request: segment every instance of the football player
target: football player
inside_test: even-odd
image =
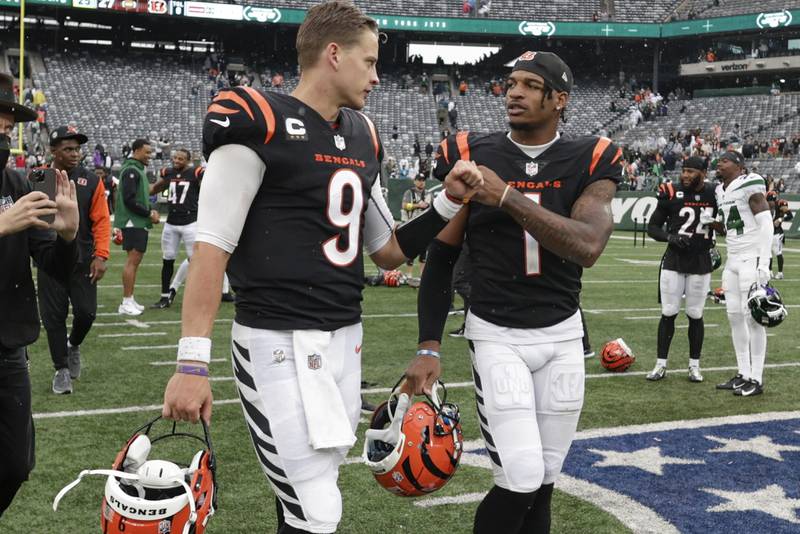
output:
[[[461,160],[475,161],[482,173],[485,184],[431,245],[418,299],[420,349],[406,371],[406,390],[427,392],[440,373],[440,343],[449,305],[449,295],[439,289],[450,285],[450,272],[464,241],[468,244],[469,258],[474,273],[465,336],[469,340],[480,427],[493,467],[494,485],[478,507],[474,521],[474,534],[549,532],[551,497],[554,483],[571,444],[581,411],[584,393],[584,332],[579,305],[582,269],[593,265],[604,249],[613,228],[610,204],[621,176],[620,151],[609,139],[600,137],[563,138],[558,132],[559,121],[564,119],[573,80],[571,70],[557,55],[547,52],[526,52],[517,60],[507,80],[506,103],[510,132],[483,134],[460,132],[440,143],[435,174],[440,179],[452,173]]]
[[[196,167],[190,166],[191,154],[187,148],[178,148],[172,154],[172,167],[161,169],[159,179],[150,186],[150,195],[154,195],[168,189],[168,217],[162,233],[161,243],[162,251],[161,292],[160,299],[150,307],[161,309],[168,308],[174,300],[177,292],[185,279],[188,271],[188,260],[191,259],[197,228],[197,213],[199,194],[204,169],[200,166]],[[182,240],[188,258],[182,262],[173,280],[174,264]],[[228,294],[228,280],[226,275],[223,281],[223,294]]]
[[[714,245],[713,226],[717,211],[714,185],[705,182],[707,164],[704,158],[694,156],[684,161],[678,188],[668,182],[659,186],[657,206],[648,224],[648,235],[656,240],[669,243],[663,257],[659,276],[660,298],[662,313],[658,328],[656,365],[646,378],[652,381],[662,380],[666,375],[668,354],[675,328],[675,319],[680,309],[681,301],[685,297],[685,312],[689,321],[688,335],[689,343],[689,381],[702,382],[703,378],[700,372],[700,359],[704,336],[703,310],[711,279],[712,264],[709,252]]]
[[[221,91],[208,108],[203,130],[203,145],[208,164],[200,192],[197,235],[182,310],[182,336],[178,350],[178,368],[166,387],[163,414],[177,420],[211,419],[212,396],[208,378],[213,320],[219,307],[219,291],[226,266],[237,297],[231,349],[237,389],[256,455],[279,503],[279,533],[335,533],[343,510],[337,482],[339,468],[353,443],[360,412],[361,352],[361,303],[364,274],[362,249],[382,268],[393,269],[419,254],[463,206],[463,197],[483,181],[478,171],[463,162],[446,183],[445,190],[425,213],[396,228],[382,194],[379,178],[383,148],[372,121],[360,111],[376,85],[379,35],[376,22],[349,2],[329,1],[310,8],[296,38],[301,77],[292,94],[264,93],[246,86]]]
[[[727,151],[718,158],[717,173],[723,181],[716,188],[717,204],[723,215],[728,252],[722,278],[727,313],[731,329],[733,345],[737,357],[738,373],[728,381],[717,385],[717,389],[732,390],[735,395],[750,396],[763,393],[763,377],[767,340],[765,327],[754,321],[749,312],[747,304],[748,295],[753,284],[766,285],[770,279],[769,262],[771,258],[771,246],[774,229],[773,221],[766,198],[766,182],[760,175],[746,172],[742,155],[737,152]]]
[[[776,193],[770,200],[770,192],[767,196],[773,218],[774,230],[772,245],[772,253],[777,259],[778,272],[773,275],[775,279],[780,280],[784,278],[783,270],[784,266],[783,246],[785,239],[785,235],[783,227],[783,222],[788,222],[793,220],[793,215],[789,209],[788,202],[784,199],[779,199]],[[770,261],[770,272],[772,269],[772,258]]]

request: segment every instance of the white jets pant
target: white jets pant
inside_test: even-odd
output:
[[[584,398],[584,368],[582,332],[578,329],[573,340],[525,345],[492,341],[470,341],[479,422],[481,431],[491,459],[495,484],[507,490],[522,493],[529,493],[555,481],[574,437]]]
[[[295,528],[315,533],[334,533],[342,515],[342,499],[337,485],[338,471],[350,447],[314,450],[309,444],[309,436],[295,368],[292,331],[275,331],[250,328],[234,322],[232,330],[232,360],[235,379],[246,422],[262,469],[283,508],[286,523]],[[358,324],[334,330],[332,345],[344,349],[329,354],[331,368],[354,432],[358,423],[361,403],[360,396],[362,326]]]
[[[762,382],[767,340],[765,327],[757,323],[753,320],[747,305],[748,294],[751,287],[757,280],[757,258],[742,258],[735,256],[728,256],[722,276],[722,285],[725,295],[726,308],[732,333],[732,339],[737,361],[739,372],[746,380],[752,378]]]

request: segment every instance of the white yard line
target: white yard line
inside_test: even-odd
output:
[[[129,333],[103,334],[98,335],[99,338],[108,338],[131,337],[146,337],[166,335],[168,334],[165,332],[133,332]]]
[[[159,345],[137,346],[126,346],[120,347],[124,351],[152,350],[159,349],[165,349],[176,348],[179,346],[176,344],[168,344],[164,345]],[[175,364],[175,360],[170,363]]]

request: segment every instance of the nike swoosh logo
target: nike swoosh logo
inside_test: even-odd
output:
[[[226,128],[230,125],[230,121],[229,117],[225,117],[225,120],[223,121],[215,119],[209,119],[211,123],[212,122],[219,125],[224,128]]]

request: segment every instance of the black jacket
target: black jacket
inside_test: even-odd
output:
[[[68,243],[57,237],[54,231],[29,229],[12,235],[0,237],[0,351],[6,351],[29,345],[38,338],[40,327],[33,280],[30,265],[31,257],[35,261],[38,267],[57,280],[65,283],[79,258],[77,239]],[[32,190],[30,182],[12,170],[4,169],[0,173],[0,212],[9,207],[20,198]]]

